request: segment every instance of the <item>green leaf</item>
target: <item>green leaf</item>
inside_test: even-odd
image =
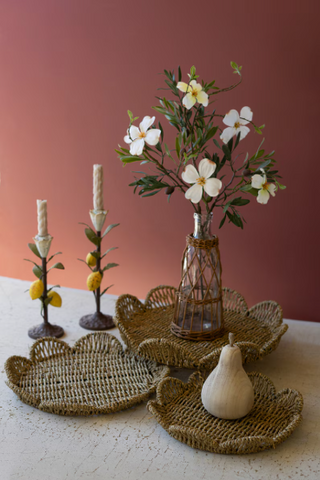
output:
[[[262,131],[263,128],[265,128],[265,125],[261,125],[260,127],[255,127],[257,126],[254,127],[256,132],[259,134],[260,134],[264,133]]]
[[[41,256],[36,245],[32,243],[28,243],[28,246],[31,251],[39,258],[41,258]]]
[[[61,254],[62,254],[62,252],[58,252],[54,254],[47,260],[47,263],[51,261],[54,257],[55,256]]]
[[[219,229],[222,228],[223,224],[224,225],[226,218],[226,213],[220,223],[219,228]]]
[[[207,133],[205,139],[206,142],[210,140],[216,133],[218,129],[218,127],[212,127]]]
[[[59,262],[55,264],[51,267],[50,268],[48,271],[50,271],[52,269],[65,269],[65,268],[62,263]]]
[[[87,224],[82,222],[77,222],[80,224],[78,225],[83,225],[87,227],[93,231],[91,227],[89,227],[91,226]]]
[[[267,167],[271,162],[271,160],[268,160],[260,164],[256,170],[255,170],[256,172]]]
[[[252,188],[252,186],[250,182],[249,184],[247,184],[242,187],[241,186],[241,191],[246,192],[250,191]]]
[[[42,269],[37,266],[34,266],[32,272],[33,270],[34,275],[38,278],[40,279],[42,275]]]
[[[92,272],[93,270],[94,269],[90,267],[85,260],[78,258],[77,260],[83,262]]]
[[[155,106],[151,108],[153,109],[159,113],[164,114],[168,113],[167,112],[167,110],[165,108],[157,106]]]
[[[241,191],[244,192],[249,193],[257,197],[258,195],[258,189],[253,188],[250,183],[240,188]]]
[[[235,213],[233,215],[231,212],[227,211],[226,213],[230,221],[236,226],[243,229],[243,224],[241,219],[239,215]]]
[[[178,67],[178,80],[180,83],[182,76],[181,69],[179,65]]]
[[[54,297],[49,297],[44,300],[44,303],[47,307],[49,305],[53,298]]]
[[[180,135],[179,134],[176,138],[175,143],[176,149],[176,153],[179,160],[180,157],[180,150],[181,146],[180,139],[179,140]]]
[[[240,131],[237,135],[236,140],[234,147],[234,150],[238,145],[240,140],[241,134],[241,133]]]
[[[153,191],[150,193],[144,194],[140,196],[144,197],[149,197],[155,195],[161,191],[162,190],[157,190]]]
[[[163,129],[161,124],[159,120],[159,128],[161,132],[161,141],[163,141],[164,135]]]
[[[242,206],[246,205],[251,202],[250,201],[249,199],[244,199],[240,197],[238,197],[234,199],[230,202],[230,205],[237,206]]]
[[[38,265],[34,262],[28,259],[24,259],[24,260],[29,262],[36,266],[38,268],[42,271],[42,267]]]
[[[125,165],[129,163],[138,162],[138,161],[140,162],[144,159],[142,158],[137,156],[133,156],[129,155],[131,156],[123,156],[122,155],[121,160],[123,163]]]
[[[119,266],[119,264],[115,263],[108,263],[102,270],[102,272],[106,271],[112,268]]]
[[[110,252],[116,249],[118,249],[118,247],[113,247],[111,248],[110,248],[103,254],[101,258],[103,258]]]
[[[164,144],[165,150],[167,155],[170,159],[174,161],[174,160],[171,154],[168,146],[166,145],[168,144]]]
[[[213,140],[214,144],[218,147],[217,148],[221,149],[221,147],[217,140],[214,138]]]
[[[47,290],[47,294],[48,293],[55,288],[61,288],[61,286],[59,285],[55,285],[53,286]]]
[[[131,111],[129,109],[127,112],[129,117],[132,123],[133,117],[133,115]]]
[[[96,251],[91,251],[90,253],[94,258],[99,259],[100,257],[100,253]]]
[[[103,235],[102,234],[102,238],[106,236],[112,229],[120,225],[119,223],[115,224],[112,224],[107,227]]]
[[[231,153],[229,149],[228,145],[224,144],[222,147],[222,149],[224,153],[227,160],[230,160],[231,158]]]
[[[101,242],[101,238],[96,235],[92,229],[88,228],[86,228],[85,231],[85,233],[87,237],[94,245],[99,246]]]
[[[279,189],[283,190],[287,188],[286,186],[281,184],[278,182],[277,183],[277,184],[279,188]]]
[[[106,288],[101,292],[100,297],[105,294],[107,290],[114,286],[114,284],[111,285]]]
[[[230,64],[231,66],[234,70],[233,74],[234,73],[236,73],[240,75],[241,77],[241,72],[242,66],[238,66],[236,62],[231,61]]]

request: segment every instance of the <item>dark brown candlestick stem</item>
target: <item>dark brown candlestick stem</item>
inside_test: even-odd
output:
[[[101,297],[101,291],[100,287],[95,291],[96,307],[96,312],[93,314],[86,315],[81,318],[79,322],[80,326],[88,330],[105,330],[110,329],[115,327],[112,316],[101,313],[100,305]],[[96,271],[99,271],[101,274],[101,243],[100,241],[96,249],[99,254],[96,265]],[[97,231],[97,237],[101,238],[101,231]]]
[[[101,267],[101,257],[100,259],[101,253],[101,242],[99,242],[99,245],[98,245],[96,250],[99,255],[97,261],[97,266],[96,264],[97,270],[97,271],[101,273],[100,269]],[[97,312],[98,314],[101,313],[100,308],[100,285],[99,287],[96,291],[96,298]],[[97,232],[97,235],[100,239],[101,237],[101,232]]]
[[[48,324],[48,307],[45,301],[47,298],[47,260],[46,258],[42,258],[42,268],[43,274],[42,279],[44,287],[43,298],[44,302],[43,303],[43,315],[44,323],[47,324]]]

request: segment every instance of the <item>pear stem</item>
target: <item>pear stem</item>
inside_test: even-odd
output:
[[[234,341],[234,335],[233,333],[229,333],[229,343],[231,347],[233,347]]]

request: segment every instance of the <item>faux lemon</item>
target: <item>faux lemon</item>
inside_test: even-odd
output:
[[[32,300],[34,300],[40,298],[43,293],[44,289],[44,285],[41,279],[38,280],[34,281],[31,285],[29,289],[29,293]]]
[[[89,290],[89,291],[93,291],[100,287],[102,276],[100,273],[101,272],[94,272],[90,274],[87,279],[87,286]]]
[[[60,296],[57,292],[53,291],[51,291],[46,295],[50,298],[52,298],[50,305],[56,307],[60,308],[62,304],[62,300]]]
[[[89,252],[86,258],[86,263],[91,267],[95,267],[97,262],[96,258],[90,253]]]

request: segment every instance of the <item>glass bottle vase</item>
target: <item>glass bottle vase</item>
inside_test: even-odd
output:
[[[183,254],[182,262],[181,281],[176,296],[174,315],[171,327],[171,332],[182,338],[194,340],[211,340],[223,327],[222,289],[221,280],[221,266],[218,237],[211,234],[212,213],[208,214],[200,214],[194,213],[194,233],[186,237],[186,247]]]

